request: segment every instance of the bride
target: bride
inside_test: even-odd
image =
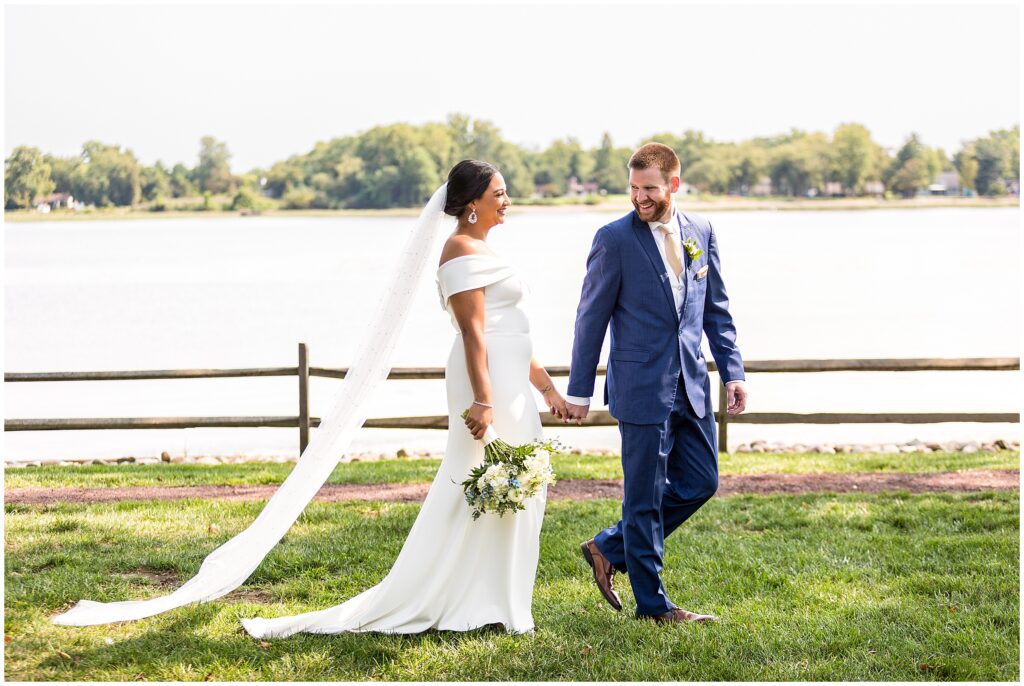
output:
[[[526,509],[503,517],[488,513],[474,521],[460,484],[483,457],[484,434],[494,432],[509,443],[519,444],[543,438],[541,424],[530,385],[539,390],[552,414],[565,418],[565,401],[533,354],[526,308],[528,289],[510,265],[490,250],[485,240],[492,229],[504,223],[510,202],[502,174],[490,163],[465,159],[456,165],[425,208],[403,252],[370,335],[351,368],[330,414],[324,419],[294,469],[250,527],[209,554],[195,577],[170,595],[147,600],[101,603],[85,600],[53,620],[56,624],[87,625],[141,618],[195,601],[201,602],[225,595],[243,582],[288,529],[329,475],[354,433],[366,419],[365,406],[372,390],[389,374],[391,353],[442,214],[458,218],[456,229],[444,244],[435,280],[442,304],[456,331],[445,369],[449,427],[446,454],[396,561],[383,581],[337,606],[291,616],[242,619],[246,632],[257,638],[283,637],[299,632],[330,634],[344,632],[418,633],[431,629],[463,631],[496,624],[510,632],[524,633],[534,629],[531,609],[546,491],[523,503]]]
[[[539,389],[556,416],[564,413],[564,401],[545,370],[533,358],[525,305],[527,290],[512,268],[489,249],[485,241],[491,229],[504,223],[510,202],[502,175],[490,163],[464,160],[449,173],[445,214],[458,217],[458,226],[443,248],[436,278],[442,306],[449,312],[456,334],[445,368],[449,429],[446,454],[398,558],[385,580],[342,604],[319,611],[271,619],[242,619],[247,632],[258,638],[286,636],[296,632],[329,633],[366,631],[416,633],[431,629],[462,631],[500,623],[509,632],[522,633],[534,628],[531,605],[539,551],[539,537],[544,511],[544,493],[525,502],[525,510],[502,518],[490,513],[473,522],[460,483],[483,458],[482,437],[491,424],[502,439],[517,445],[544,437],[529,383]],[[464,421],[460,416],[467,408],[470,412]]]

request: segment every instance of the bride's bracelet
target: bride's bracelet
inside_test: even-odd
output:
[[[492,408],[493,410],[493,405],[488,404],[484,403],[475,400],[474,399],[473,404],[479,405],[488,408]]]

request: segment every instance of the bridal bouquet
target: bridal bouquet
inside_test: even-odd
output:
[[[483,513],[496,513],[502,517],[506,512],[524,510],[523,501],[538,494],[543,486],[555,483],[555,477],[550,462],[550,455],[562,447],[556,440],[542,440],[514,446],[497,437],[492,428],[488,427],[485,437],[485,456],[482,463],[470,471],[469,477],[462,483],[467,503],[473,508],[473,520],[478,519]],[[464,420],[468,414],[467,410],[461,414]]]

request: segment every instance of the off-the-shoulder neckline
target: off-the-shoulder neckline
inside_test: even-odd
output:
[[[438,269],[441,269],[455,261],[473,257],[485,257],[493,259],[500,259],[495,255],[487,253],[470,253],[470,254],[458,256],[450,259],[439,265]]]

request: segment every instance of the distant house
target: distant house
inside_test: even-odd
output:
[[[549,198],[561,196],[561,190],[557,183],[547,183],[545,184],[539,184],[535,185],[533,198]]]
[[[772,190],[770,177],[763,175],[757,183],[750,187],[749,192],[750,196],[767,196],[771,195]]]
[[[885,191],[884,184],[880,181],[869,181],[864,184],[864,190],[866,194],[880,197],[884,195]]]
[[[843,196],[843,188],[842,183],[838,182],[830,181],[825,183],[824,194],[830,197]]]
[[[43,213],[47,213],[52,209],[71,208],[75,208],[81,203],[76,203],[72,195],[67,193],[53,193],[36,201],[36,210]]]
[[[599,193],[599,185],[595,182],[579,182],[576,177],[570,177],[566,183],[566,196],[581,196]]]
[[[937,176],[933,183],[929,185],[928,190],[931,195],[960,195],[959,174],[955,171],[942,171]]]

